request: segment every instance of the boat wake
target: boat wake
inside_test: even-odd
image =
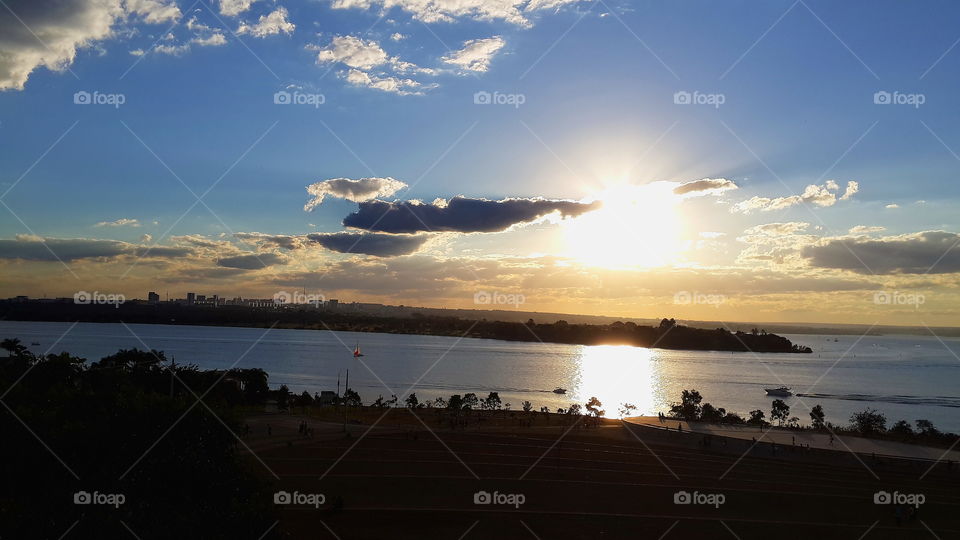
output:
[[[943,407],[960,408],[960,397],[944,396],[915,396],[893,395],[850,394],[797,393],[798,397],[821,399],[834,399],[838,400],[892,403],[908,405],[938,406]]]

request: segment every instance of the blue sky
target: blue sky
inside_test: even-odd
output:
[[[952,272],[925,273],[872,263],[866,275],[837,262],[811,267],[813,246],[836,240],[929,246],[921,232],[956,232],[960,133],[956,122],[960,31],[953,24],[959,8],[947,2],[904,3],[516,1],[516,13],[499,13],[504,3],[470,0],[475,9],[457,13],[448,2],[370,1],[255,2],[239,13],[220,3],[141,0],[120,5],[106,19],[26,9],[27,1],[10,4],[37,36],[0,38],[0,49],[12,55],[0,65],[1,190],[5,191],[0,217],[3,238],[110,239],[138,245],[173,245],[195,235],[226,243],[230,255],[255,248],[234,242],[235,232],[290,236],[344,231],[341,221],[359,202],[331,196],[312,212],[303,212],[307,185],[329,179],[394,178],[408,185],[386,200],[535,198],[592,201],[613,184],[641,187],[654,182],[685,183],[705,178],[730,180],[736,188],[691,199],[678,207],[679,242],[695,243],[710,235],[721,245],[687,250],[661,274],[692,268],[732,276],[738,272],[770,272],[785,279],[800,274],[821,285],[785,287],[798,295],[836,281],[861,281],[860,295],[891,285],[937,288],[944,296],[954,281]],[[555,243],[566,225],[540,219],[493,235],[466,229],[436,235],[412,257],[483,265],[507,257],[579,257]],[[570,295],[590,311],[641,315],[660,311],[677,288],[632,293],[611,304],[604,284],[594,291],[562,288],[526,296],[544,299],[537,307],[562,310]],[[12,244],[4,263],[16,278],[3,292],[50,290],[49,278],[65,266],[20,255]],[[794,250],[774,267],[747,258],[757,243],[743,240],[752,226],[806,222],[794,235],[768,241],[765,250]],[[832,179],[834,197],[738,211],[736,205],[754,198],[793,197]],[[313,271],[331,264],[387,266],[404,262],[324,251],[304,263]],[[764,305],[740,306],[759,318],[818,318],[817,299],[798,314],[784,309],[784,299],[771,297]],[[382,290],[344,283],[336,294],[387,301],[409,299],[410,289]],[[243,277],[250,293],[267,294],[285,280],[257,271]],[[114,268],[80,257],[96,284],[123,274],[124,259]],[[499,285],[462,282],[432,304],[463,305],[466,291]],[[356,83],[353,75],[416,81],[398,92]],[[74,104],[74,93],[122,94],[121,106]],[[523,96],[521,106],[474,104],[475,92]],[[274,103],[275,92],[323,95],[320,106]],[[172,288],[205,287],[230,292],[244,287],[229,281],[191,281],[185,277]],[[63,70],[49,70],[36,60],[72,44],[77,55],[60,58]],[[506,276],[501,288],[532,288],[546,277]],[[359,43],[369,60],[344,58],[337,41]],[[674,103],[677,91],[717,100],[721,105]],[[610,250],[644,241],[650,230],[626,233]],[[923,104],[876,104],[879,91]],[[474,40],[497,40],[491,50],[470,52]],[[5,14],[0,24],[23,34],[22,23]],[[893,310],[875,316],[893,322],[912,314]],[[128,292],[134,293],[152,277],[138,273]],[[198,195],[217,184],[186,216],[195,199],[181,181]],[[857,226],[880,228],[858,238],[848,231]],[[946,308],[930,320],[954,321]],[[447,62],[459,54],[480,64]],[[95,226],[124,219],[139,225]],[[651,272],[649,260],[628,271]],[[77,0],[77,11],[101,9]],[[32,283],[39,264],[44,283]],[[852,297],[845,310],[862,310]],[[717,313],[692,309],[690,317]],[[844,199],[851,180],[859,187]],[[754,293],[729,290],[730,297]]]

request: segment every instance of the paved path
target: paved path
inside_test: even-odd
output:
[[[624,420],[630,423],[650,428],[677,431],[678,424],[682,424],[685,432],[708,434],[718,437],[725,437],[750,440],[755,438],[764,443],[774,442],[781,446],[801,445],[819,449],[855,452],[861,454],[945,461],[949,460],[960,461],[960,451],[929,447],[884,440],[879,440],[845,435],[835,437],[831,445],[829,433],[794,431],[776,428],[760,429],[754,426],[744,426],[722,425],[681,421],[670,419],[662,424],[657,417],[632,417]]]

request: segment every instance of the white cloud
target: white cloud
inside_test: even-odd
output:
[[[288,11],[284,7],[280,7],[268,14],[260,16],[257,23],[252,25],[242,22],[237,30],[237,34],[249,34],[261,38],[281,33],[291,34],[295,29],[295,25],[287,19],[288,15]]]
[[[114,26],[131,18],[150,24],[160,24],[178,20],[182,15],[176,3],[170,0],[76,0],[68,2],[57,0],[32,0],[11,3],[9,9],[0,9],[0,90],[22,90],[32,72],[41,66],[53,71],[65,71],[74,61],[79,50],[97,46],[98,42],[118,36]]]
[[[892,204],[888,204],[884,207],[887,209],[897,209],[901,207],[899,205],[895,203],[890,203]]]
[[[114,221],[103,221],[99,222],[94,225],[96,227],[120,227],[125,226],[136,227],[140,227],[140,223],[137,219],[127,218],[121,218]]]
[[[390,38],[393,41],[400,41],[405,39],[409,36],[407,36],[398,32],[391,35]]]
[[[842,200],[846,200],[850,198],[859,191],[859,183],[856,181],[848,181],[846,189],[844,193],[840,198]]]
[[[196,37],[189,42],[196,44],[200,46],[218,46],[225,45],[227,42],[225,36],[221,33],[215,33],[205,37]]]
[[[425,22],[451,22],[458,18],[467,18],[486,21],[501,20],[527,27],[532,24],[524,15],[537,11],[557,8],[580,1],[578,0],[333,0],[332,5],[333,9],[368,9],[376,7],[385,12],[397,7],[411,14],[415,19]]]
[[[124,0],[123,3],[127,13],[140,16],[145,23],[152,24],[169,23],[179,20],[182,15],[175,1],[157,0]],[[99,2],[102,4],[108,3],[106,2]]]
[[[356,69],[351,69],[343,76],[347,82],[355,86],[360,86],[403,95],[419,94],[421,89],[425,87],[420,83],[411,79],[405,79],[389,76],[381,76],[375,75]]]
[[[144,233],[140,238],[141,242],[144,243],[148,243],[152,241],[153,240],[153,236],[148,233]]]
[[[247,11],[256,0],[219,0],[220,12],[223,15],[232,17],[244,12]]]
[[[304,207],[304,211],[311,211],[323,202],[326,196],[336,197],[355,202],[367,201],[382,197],[388,197],[408,186],[403,182],[390,177],[381,178],[373,177],[355,180],[344,178],[336,178],[314,183],[306,187],[308,193],[314,197]]]
[[[488,38],[471,40],[464,42],[462,49],[452,52],[443,58],[444,62],[458,66],[463,69],[478,72],[485,72],[489,70],[491,60],[496,53],[505,46],[505,42],[502,37],[498,36]]]
[[[868,234],[876,232],[881,232],[887,229],[882,226],[871,226],[860,225],[852,227],[848,230],[851,235],[857,235]]]
[[[673,189],[673,193],[678,195],[691,197],[691,196],[714,195],[718,195],[726,191],[739,189],[735,182],[724,178],[718,178],[714,179],[708,178],[682,183]]]
[[[829,180],[823,185],[817,185],[813,184],[806,186],[802,194],[785,197],[770,198],[756,196],[736,204],[731,208],[731,212],[740,212],[746,214],[756,210],[764,212],[788,208],[803,203],[810,204],[821,207],[833,206],[838,200],[837,193],[839,186],[835,181]],[[855,180],[847,183],[846,190],[839,200],[847,200],[859,191],[859,184]]]
[[[389,58],[386,52],[381,48],[377,42],[372,40],[366,41],[353,36],[335,36],[327,47],[319,48],[315,46],[310,47],[317,51],[317,63],[321,64],[335,62],[344,64],[352,68],[367,70],[386,63]]]

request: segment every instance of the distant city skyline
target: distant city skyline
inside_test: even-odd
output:
[[[957,123],[960,57],[951,3],[929,10],[884,0],[870,8],[824,1],[742,4],[556,0],[240,2],[155,0],[150,2],[17,0],[0,12],[0,220],[0,296],[68,296],[87,290],[134,297],[145,292],[229,291],[256,299],[295,289],[364,302],[458,308],[520,304],[526,310],[642,318],[960,326],[959,127]]]

